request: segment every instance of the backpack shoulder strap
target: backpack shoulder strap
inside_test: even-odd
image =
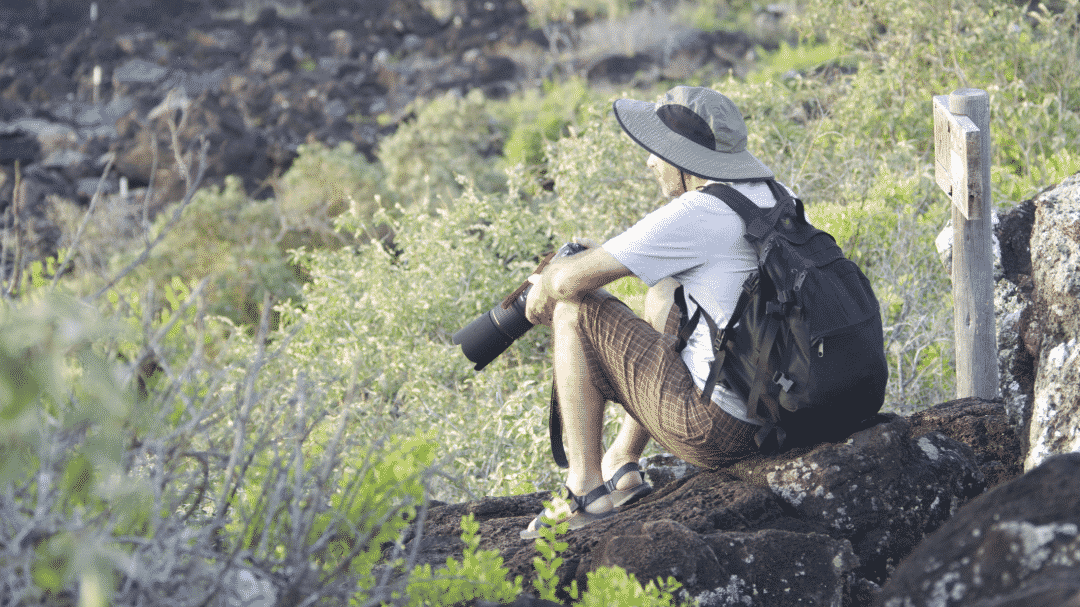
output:
[[[809,224],[805,216],[804,205],[801,199],[793,195],[784,187],[774,180],[768,180],[767,184],[777,202],[777,207],[779,207],[788,200],[792,200],[795,205],[798,218],[803,224]]]
[[[777,190],[783,191],[773,179],[766,181],[777,202],[773,208],[766,210],[759,207],[742,193],[727,184],[715,183],[705,186],[702,191],[718,198],[742,218],[746,227],[745,232],[748,239],[760,241],[765,239],[773,229],[783,210],[785,202],[792,197],[784,192],[782,197],[777,195]]]

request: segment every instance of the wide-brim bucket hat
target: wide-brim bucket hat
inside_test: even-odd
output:
[[[614,111],[619,124],[634,141],[651,153],[685,172],[706,179],[721,181],[754,181],[774,178],[773,172],[746,149],[747,129],[741,113],[732,101],[722,94],[709,88],[678,86],[670,90],[658,103],[627,99],[619,99],[614,102]]]

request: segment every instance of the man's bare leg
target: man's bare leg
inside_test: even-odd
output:
[[[575,302],[561,301],[556,304],[552,320],[555,381],[566,442],[569,471],[566,484],[575,495],[584,496],[604,482],[601,470],[604,398],[594,384],[586,361],[583,339],[578,323],[579,304]],[[610,497],[605,495],[588,506],[586,510],[593,513],[603,513],[613,508]]]
[[[625,464],[638,461],[651,437],[644,427],[627,412],[624,417],[620,430],[614,442],[604,455],[602,462],[602,478],[609,479]],[[674,291],[679,285],[674,279],[668,278],[650,288],[646,296],[643,318],[655,329],[661,333],[665,332],[668,316],[674,301]],[[620,478],[615,488],[619,490],[624,490],[641,484],[643,480],[639,472],[633,470]]]

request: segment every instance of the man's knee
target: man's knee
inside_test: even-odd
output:
[[[554,307],[552,319],[552,330],[558,332],[571,331],[575,333],[578,332],[578,323],[581,306],[580,302],[562,301],[558,301]]]

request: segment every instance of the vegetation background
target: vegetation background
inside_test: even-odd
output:
[[[96,197],[86,213],[58,210],[68,226],[64,248],[48,260],[21,255],[18,233],[2,242],[18,263],[3,275],[0,335],[0,591],[11,605],[202,604],[212,595],[257,605],[258,596],[276,596],[282,604],[444,603],[454,597],[510,598],[522,588],[501,576],[497,556],[477,551],[466,521],[467,558],[444,572],[412,571],[410,556],[397,542],[408,521],[423,516],[428,503],[554,489],[562,478],[551,462],[544,420],[551,380],[548,331],[532,330],[480,374],[450,342],[451,335],[523,281],[543,254],[576,235],[606,240],[664,202],[644,165],[645,155],[618,128],[608,109],[614,97],[656,98],[674,82],[648,90],[595,90],[571,78],[497,102],[473,94],[416,101],[414,118],[383,143],[374,163],[349,147],[306,146],[269,201],[253,201],[235,179],[221,188],[199,188],[199,166],[187,167],[188,194],[151,224],[120,232],[108,197]],[[807,202],[812,222],[833,234],[870,277],[881,301],[891,373],[886,408],[905,414],[953,395],[950,287],[932,243],[950,213],[932,178],[931,96],[970,86],[989,91],[992,111],[994,202],[1006,208],[1080,169],[1080,5],[1074,0],[1032,5],[1004,0],[798,0],[778,51],[764,51],[747,77],[683,82],[716,87],[743,109],[750,132],[749,147]],[[711,0],[674,4],[675,18],[705,30],[753,27],[751,2]],[[537,23],[563,18],[572,8],[619,24],[637,5],[627,0],[527,0]],[[593,590],[669,603],[671,586],[643,591],[637,582],[613,572]],[[640,311],[645,286],[626,278],[613,289]],[[376,568],[386,549],[396,566]],[[604,432],[617,432],[618,417],[611,415]]]

